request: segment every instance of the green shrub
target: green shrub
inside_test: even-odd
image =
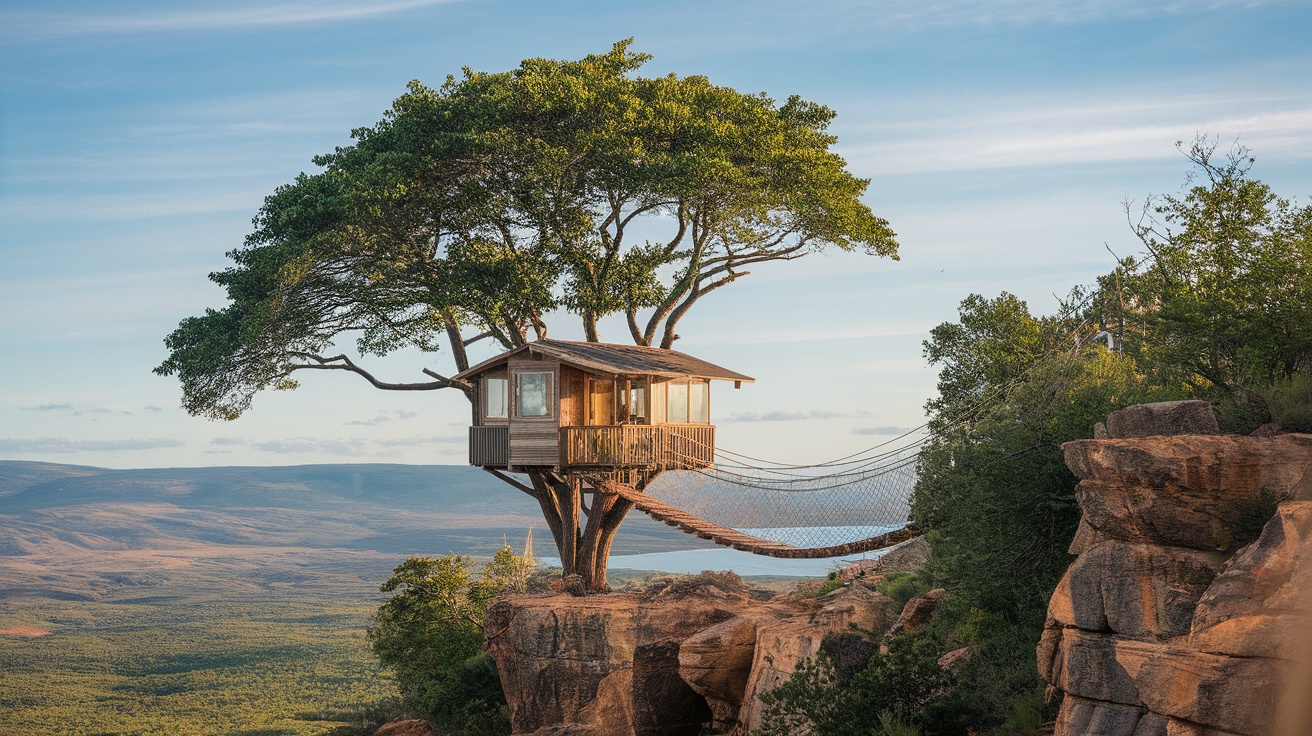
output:
[[[884,580],[876,584],[876,589],[893,601],[894,610],[901,610],[910,599],[924,594],[932,588],[930,582],[918,573],[894,572],[887,575]]]
[[[521,556],[505,545],[484,567],[480,579],[473,579],[473,559],[459,555],[408,558],[381,587],[382,592],[394,594],[374,613],[375,626],[368,631],[368,640],[383,665],[393,670],[405,705],[419,716],[428,720],[442,733],[457,736],[490,736],[509,733],[509,724],[503,691],[493,661],[483,650],[482,626],[490,599],[503,592],[523,592],[530,588],[536,563],[529,543]]]
[[[1262,393],[1272,420],[1284,429],[1301,432],[1312,432],[1312,370],[1299,370],[1288,378],[1275,382],[1272,386]]]

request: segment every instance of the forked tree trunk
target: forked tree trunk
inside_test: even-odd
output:
[[[529,471],[535,494],[559,552],[564,576],[578,575],[582,579],[585,592],[609,592],[606,576],[609,555],[614,538],[632,503],[613,493],[594,489],[590,508],[584,509],[582,502],[582,481],[576,476],[565,476],[552,472]]]

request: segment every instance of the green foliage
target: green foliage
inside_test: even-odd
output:
[[[791,679],[761,697],[765,706],[761,728],[754,732],[758,736],[784,736],[788,734],[805,733],[815,736],[844,736],[855,734],[908,732],[943,733],[943,710],[939,705],[943,693],[952,691],[953,676],[937,664],[940,643],[930,637],[913,635],[892,639],[887,654],[881,654],[877,647],[868,647],[869,658],[864,667],[856,667],[851,674],[836,665],[833,653],[824,652],[801,665]]]
[[[210,277],[228,292],[229,306],[186,319],[165,340],[170,355],[155,371],[180,377],[187,411],[213,418],[235,418],[266,388],[295,388],[294,371],[313,369],[363,371],[348,357],[322,354],[340,338],[353,337],[361,354],[383,354],[405,347],[436,351],[445,341],[462,361],[466,327],[511,347],[546,333],[546,314],[559,309],[577,314],[589,339],[599,339],[596,322],[608,314],[624,313],[636,344],[671,346],[675,325],[700,298],[748,274],[747,267],[769,261],[786,261],[829,247],[897,257],[892,229],[860,201],[868,182],[849,174],[827,130],[835,112],[793,96],[784,102],[715,85],[703,76],[637,77],[648,56],[632,52],[626,40],[605,53],[574,61],[528,59],[510,73],[465,72],[435,88],[414,81],[378,124],[353,131],[354,143],[314,159],[323,171],[301,176],[268,196],[243,247],[229,253],[234,265]],[[640,242],[628,230],[640,216],[651,223]],[[450,385],[441,378],[417,386],[439,388]]]
[[[1299,370],[1287,377],[1279,379],[1264,390],[1259,391],[1263,398],[1271,419],[1285,429],[1300,432],[1312,432],[1312,366]]]
[[[1141,364],[1179,377],[1196,392],[1243,407],[1253,402],[1260,422],[1263,406],[1253,392],[1294,374],[1299,368],[1312,364],[1312,206],[1298,207],[1249,174],[1254,160],[1247,150],[1237,146],[1221,161],[1214,142],[1199,137],[1185,153],[1196,166],[1191,184],[1181,196],[1150,197],[1144,204],[1134,231],[1149,252],[1142,260],[1127,259],[1117,271],[1101,280],[1104,310],[1127,321],[1125,350]]]
[[[82,736],[86,734],[139,734],[143,736],[199,736],[203,734],[272,733],[299,736],[364,736],[398,712],[394,687],[367,649],[364,630],[372,603],[347,596],[319,597],[269,592],[257,599],[164,598],[156,602],[121,603],[18,597],[0,598],[0,619],[50,630],[51,635],[30,639],[0,638],[0,735]]]
[[[927,592],[931,589],[931,583],[923,576],[917,573],[905,572],[894,572],[889,574],[881,581],[876,584],[876,589],[893,601],[893,610],[898,611],[902,610],[908,601]]]
[[[473,560],[467,556],[409,557],[380,588],[392,596],[374,613],[375,626],[368,631],[368,639],[380,661],[394,673],[403,699],[409,708],[447,733],[459,736],[482,736],[508,732],[508,719],[498,674],[490,657],[483,652],[482,625],[490,599],[504,592],[525,592],[537,563],[528,547],[519,555],[505,545],[484,567],[479,579],[472,577]]]

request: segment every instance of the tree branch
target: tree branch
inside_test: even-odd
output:
[[[310,369],[311,370],[346,370],[360,375],[376,388],[387,390],[413,391],[420,390],[434,390],[452,387],[468,390],[470,386],[462,381],[457,381],[437,374],[427,369],[423,369],[424,373],[437,379],[426,383],[393,383],[381,381],[367,371],[357,365],[345,355],[326,357],[298,352],[292,354],[304,359],[312,361],[312,363],[294,364],[287,367],[289,371]]]

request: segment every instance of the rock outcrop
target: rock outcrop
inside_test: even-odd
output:
[[[485,625],[488,647],[498,666],[509,705],[512,728],[516,734],[576,734],[592,736],[674,736],[707,733],[746,733],[761,724],[761,695],[787,679],[801,662],[817,654],[824,635],[857,626],[866,630],[885,630],[897,619],[887,598],[861,585],[848,586],[820,598],[800,601],[754,594],[735,575],[706,573],[690,581],[652,590],[596,596],[520,596],[501,599],[492,606]]]
[[[1099,433],[1106,438],[1065,444],[1067,464],[1081,480],[1076,494],[1084,515],[1071,551],[1078,556],[1054,593],[1038,655],[1040,672],[1064,697],[1055,733],[1059,736],[1263,736],[1312,733],[1300,710],[1308,700],[1312,641],[1312,435],[1291,434],[1248,437],[1216,434],[1215,419],[1201,413],[1200,401],[1130,408],[1112,415]],[[1278,510],[1256,541],[1234,552],[1242,517],[1265,502],[1278,502]]]

